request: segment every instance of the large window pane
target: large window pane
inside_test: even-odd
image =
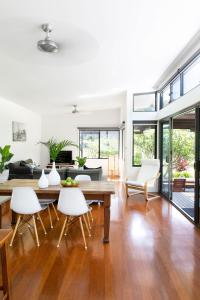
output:
[[[183,73],[184,87],[184,93],[186,93],[192,89],[193,88],[200,84],[200,58],[199,58]]]
[[[119,153],[119,130],[114,130],[93,129],[89,130],[80,130],[80,156],[90,158],[107,158],[112,155],[118,155]]]
[[[169,85],[163,90],[162,95],[162,102],[161,104],[162,108],[169,104],[170,102],[170,85]]]
[[[117,155],[119,151],[119,131],[100,131],[100,157],[102,158],[106,158],[111,155]]]
[[[156,154],[156,124],[144,124],[140,123],[142,124],[133,124],[133,165],[141,165],[141,160],[144,159],[150,159],[155,158]]]
[[[134,94],[133,99],[133,111],[136,112],[151,112],[156,110],[156,94],[154,93],[147,93],[145,94]]]
[[[80,153],[82,157],[93,158],[99,158],[99,132],[97,131],[80,131]]]
[[[175,100],[180,97],[180,75],[172,84],[172,100]]]

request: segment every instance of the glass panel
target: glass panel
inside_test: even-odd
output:
[[[195,163],[195,110],[192,110],[176,117],[173,120],[172,145],[172,201],[185,213],[192,219],[194,219],[194,214],[195,178],[194,161]]]
[[[172,84],[172,100],[175,100],[180,97],[180,75]]]
[[[164,107],[170,103],[170,85],[169,85],[163,90],[162,97],[162,107]]]
[[[100,131],[100,157],[103,158],[108,158],[108,156],[113,155],[118,155],[119,151],[119,131]]]
[[[99,131],[80,131],[80,149],[81,155],[82,157],[93,158],[98,158],[99,156]]]
[[[170,186],[169,183],[170,178],[169,173],[169,164],[170,140],[170,126],[169,122],[166,122],[161,125],[162,127],[162,135],[161,133],[162,139],[162,150],[161,148],[162,154],[162,159],[161,163],[162,171],[161,169],[162,176],[161,180],[162,184],[162,192],[168,199],[170,198],[169,193],[170,193],[169,186]]]
[[[147,159],[155,158],[155,151],[156,131],[156,125],[150,124],[134,124],[133,127],[133,165],[141,165],[141,160],[146,158]]]
[[[139,95],[135,94],[134,97],[133,101],[134,101],[133,105],[134,109],[134,112],[151,112],[156,110],[155,104],[156,100],[156,96],[155,93],[151,93],[147,94],[141,94]]]
[[[200,84],[200,58],[199,58],[183,73],[184,87],[184,93],[187,93],[189,91],[193,88]]]

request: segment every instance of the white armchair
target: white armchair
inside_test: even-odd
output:
[[[159,171],[160,167],[160,163],[159,159],[144,159],[143,161],[142,159],[142,164],[140,169],[135,180],[131,180],[127,179],[125,183],[126,196],[129,197],[130,195],[134,195],[138,194],[143,193],[146,200],[151,200],[160,197],[159,195],[156,195],[148,192],[149,188],[154,186],[155,185],[155,181],[159,178],[160,174]],[[132,192],[129,191],[133,190],[132,191]]]

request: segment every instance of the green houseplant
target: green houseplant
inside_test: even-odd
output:
[[[66,147],[70,146],[74,146],[77,147],[77,145],[70,140],[63,140],[59,142],[57,142],[57,140],[53,138],[52,138],[45,142],[39,142],[44,145],[48,148],[51,160],[53,161],[53,164],[52,169],[48,176],[48,179],[49,185],[58,185],[60,182],[60,176],[56,169],[55,165],[55,161],[60,151]]]
[[[57,140],[53,138],[52,138],[45,142],[39,142],[44,145],[48,148],[51,160],[52,160],[54,163],[60,151],[66,147],[71,146],[79,147],[77,145],[70,140],[63,140],[59,142],[57,142]]]
[[[5,147],[0,147],[0,182],[4,182],[8,179],[9,175],[9,171],[10,170],[6,169],[6,164],[10,161],[14,154],[13,155],[10,151],[10,147],[12,146],[8,145],[3,146]]]
[[[77,156],[76,159],[77,163],[78,161],[78,166],[79,168],[83,168],[87,160],[87,157],[81,157]]]

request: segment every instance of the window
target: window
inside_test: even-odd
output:
[[[146,93],[134,94],[133,97],[133,111],[136,112],[151,112],[156,111],[157,107],[156,102],[156,93],[154,92],[149,92],[151,93]]]
[[[167,84],[167,86],[163,86],[160,93],[160,109],[164,108],[166,106],[171,102],[177,99],[197,86],[200,85],[200,50],[196,53],[180,68],[177,71],[169,80]]]
[[[132,165],[135,166],[140,166],[141,164],[141,160],[144,159],[149,159],[156,158],[156,145],[157,127],[157,123],[153,121],[154,122],[144,122],[140,121],[142,122],[137,122],[133,123],[133,154]]]
[[[184,94],[186,93],[195,87],[200,84],[200,58],[198,58],[191,66],[187,68],[185,72],[183,74],[183,80],[184,90]]]
[[[172,84],[171,99],[172,101],[175,100],[180,97],[180,76],[177,76],[179,77],[175,79]]]
[[[170,85],[168,85],[163,91],[161,94],[162,99],[161,102],[161,108],[165,107],[166,106],[170,103]]]
[[[79,133],[79,137],[80,155],[83,157],[100,159],[101,158],[107,158],[112,155],[118,155],[119,153],[119,131],[117,128],[116,130],[112,129],[80,129]]]

